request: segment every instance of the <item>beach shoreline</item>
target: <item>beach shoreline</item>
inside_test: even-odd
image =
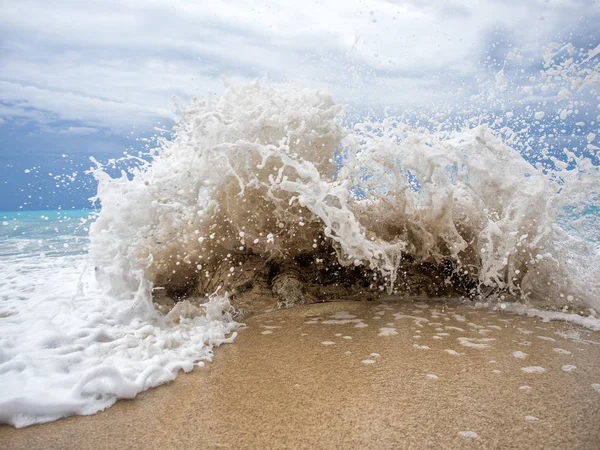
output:
[[[450,302],[330,302],[268,312],[249,317],[234,343],[217,348],[214,362],[178,377],[174,382],[143,392],[133,401],[122,401],[95,416],[78,416],[20,429],[0,425],[0,440],[7,449],[61,448],[65,449],[160,448],[575,448],[593,448],[600,440],[600,393],[594,386],[600,383],[600,334],[571,324],[551,322],[501,311],[475,310]]]

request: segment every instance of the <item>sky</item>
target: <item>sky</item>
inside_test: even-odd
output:
[[[515,49],[525,57],[521,78],[536,72],[545,46],[556,41],[588,47],[600,44],[600,4],[590,0],[564,0],[366,1],[344,0],[273,1],[109,0],[23,0],[0,2],[0,210],[86,207],[95,185],[83,174],[90,165],[89,156],[102,160],[145,148],[146,138],[173,125],[179,106],[186,106],[191,97],[223,92],[225,82],[242,83],[258,78],[330,90],[338,101],[359,108],[409,108],[456,100],[464,92],[469,93],[490,70],[500,70],[507,54]]]

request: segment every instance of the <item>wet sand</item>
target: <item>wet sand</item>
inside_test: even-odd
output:
[[[121,401],[106,411],[93,416],[79,416],[17,430],[7,426],[0,426],[0,447],[10,449],[89,449],[292,448],[488,448],[600,449],[600,333],[559,322],[548,323],[510,313],[474,310],[451,303],[363,302],[334,302],[269,312],[249,317],[234,344],[217,348],[215,361],[191,373],[180,375],[175,382],[144,392],[132,401]]]

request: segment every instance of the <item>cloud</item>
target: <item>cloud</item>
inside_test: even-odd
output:
[[[247,81],[264,74],[274,81],[289,81],[329,89],[343,102],[397,106],[429,103],[455,95],[456,88],[447,79],[472,81],[481,74],[482,60],[496,48],[493,40],[500,36],[511,46],[518,46],[523,54],[541,54],[541,46],[555,38],[560,30],[569,30],[600,17],[590,2],[576,0],[560,5],[533,0],[516,3],[509,1],[373,1],[368,3],[350,0],[293,2],[236,1],[222,2],[130,0],[126,1],[24,0],[0,3],[1,62],[0,67],[0,117],[14,117],[50,126],[61,121],[77,122],[74,128],[107,130],[122,135],[135,127],[148,128],[160,121],[169,121],[174,117],[173,96],[181,99],[223,90],[222,75],[234,81]]]
[[[99,132],[99,130],[95,128],[90,127],[72,126],[67,126],[69,127],[53,129],[51,130],[57,133],[57,134],[78,136],[94,134]]]
[[[106,126],[120,119],[130,123],[143,122],[145,118],[172,117],[170,110],[157,108],[147,104],[141,105],[116,99],[103,98],[77,93],[52,89],[41,88],[34,86],[0,81],[0,97],[11,105],[8,108],[11,115],[26,116],[32,109],[46,114],[46,122],[54,119],[61,120],[79,121],[100,126]]]

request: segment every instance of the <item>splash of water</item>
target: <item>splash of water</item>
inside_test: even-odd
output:
[[[194,102],[183,114],[171,140],[163,141],[148,160],[117,179],[108,176],[99,164],[96,169],[102,212],[91,230],[91,250],[100,280],[116,294],[140,288],[149,300],[152,286],[164,286],[186,294],[200,289],[224,263],[233,274],[249,256],[282,264],[302,260],[317,261],[334,251],[338,265],[357,267],[371,289],[403,294],[412,266],[426,264],[440,269],[435,277],[440,286],[449,285],[472,297],[506,293],[543,305],[561,306],[570,304],[600,309],[600,287],[593,274],[600,268],[597,246],[558,225],[568,208],[597,207],[599,170],[589,159],[564,151],[567,161],[546,154],[545,165],[509,145],[518,133],[506,126],[496,131],[486,124],[458,130],[430,130],[390,117],[343,126],[343,109],[326,92],[257,82],[246,85],[230,85],[222,96]],[[556,66],[548,63],[547,71],[556,80]],[[563,70],[574,84],[571,64]]]
[[[128,157],[120,177],[98,162],[94,171],[102,210],[90,229],[90,266],[78,241],[23,239],[28,217],[5,219],[2,225],[13,232],[2,244],[0,329],[0,420],[20,427],[69,415],[94,413],[148,388],[174,379],[178,373],[212,358],[212,347],[233,340],[236,327],[227,295],[216,295],[200,307],[181,301],[164,317],[154,307],[161,291],[173,296],[209,294],[256,270],[265,272],[266,294],[302,292],[298,285],[277,276],[304,270],[304,282],[333,287],[315,295],[380,292],[410,295],[425,287],[431,295],[463,295],[475,299],[510,295],[526,304],[500,304],[501,308],[549,319],[567,320],[598,330],[598,319],[532,308],[527,303],[553,307],[586,306],[600,311],[600,260],[598,240],[600,196],[595,120],[600,48],[589,51],[558,45],[549,47],[541,74],[511,85],[517,71],[507,65],[481,84],[468,105],[441,106],[430,115],[414,112],[349,122],[342,107],[326,92],[258,82],[228,88],[223,96],[194,102],[183,113],[171,140],[164,140],[145,158]],[[554,99],[550,108],[532,107],[527,95]],[[55,256],[56,245],[75,246],[71,255]]]

